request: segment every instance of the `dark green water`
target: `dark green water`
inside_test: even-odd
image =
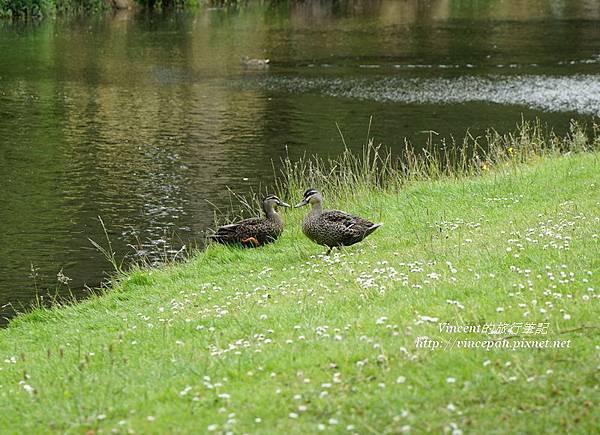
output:
[[[600,4],[596,1],[365,1],[344,2],[308,2],[164,16],[128,14],[89,19],[49,20],[33,24],[0,23],[0,240],[0,314],[9,318],[15,308],[29,305],[37,293],[68,293],[58,282],[59,271],[73,280],[68,283],[74,295],[85,296],[84,284],[96,287],[110,267],[87,239],[104,240],[97,216],[102,216],[119,256],[136,254],[130,243],[155,259],[178,250],[181,245],[201,244],[206,229],[212,222],[213,205],[228,207],[227,187],[240,193],[272,183],[271,161],[277,162],[288,150],[293,159],[306,153],[337,154],[343,147],[336,128],[338,122],[350,146],[361,147],[371,115],[374,140],[400,151],[405,136],[422,145],[429,130],[458,137],[490,127],[503,131],[512,130],[521,118],[540,118],[563,132],[571,118],[588,120],[600,114]],[[240,61],[242,56],[272,59],[269,68],[245,67]]]

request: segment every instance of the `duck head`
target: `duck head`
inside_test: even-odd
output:
[[[291,207],[292,206],[282,201],[275,195],[267,195],[263,200],[263,208],[266,213],[269,213],[270,210],[274,210],[275,206],[287,207]]]
[[[319,204],[321,204],[322,200],[322,195],[317,189],[309,188],[304,192],[304,196],[301,202],[294,206],[297,208],[310,204],[313,206]]]

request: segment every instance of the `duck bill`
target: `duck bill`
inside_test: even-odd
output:
[[[294,206],[296,207],[293,208],[297,208],[302,207],[308,204],[308,200],[307,199],[303,199],[301,202]]]
[[[279,201],[278,205],[284,207],[290,208],[291,206],[291,205],[282,201]]]

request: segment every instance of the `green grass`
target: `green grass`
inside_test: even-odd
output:
[[[338,184],[340,173],[331,175],[324,191],[330,205],[386,223],[364,242],[326,257],[324,250],[303,237],[299,225],[305,209],[286,212],[287,229],[276,243],[252,251],[213,245],[184,263],[153,270],[137,269],[115,279],[114,289],[76,305],[52,309],[38,309],[16,318],[0,334],[0,433],[72,432],[200,433],[210,430],[238,433],[313,433],[322,428],[325,432],[386,433],[436,431],[490,433],[519,432],[592,432],[597,430],[600,261],[600,152],[528,154],[526,159],[490,159],[490,165],[478,163],[469,167],[480,176],[450,177],[440,173],[430,179],[408,176],[412,171],[398,169],[394,183],[362,179]],[[547,324],[547,334],[499,334],[439,332],[445,321],[452,325]],[[570,340],[568,349],[460,349],[458,340],[504,341],[511,345],[522,340]],[[300,200],[303,165],[288,168],[287,201]],[[440,342],[440,349],[417,348],[416,341],[421,335]],[[311,181],[326,181],[315,169]]]

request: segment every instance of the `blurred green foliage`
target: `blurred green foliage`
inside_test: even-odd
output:
[[[35,18],[56,13],[81,12],[100,10],[110,7],[110,3],[104,0],[0,0],[0,17],[27,18]]]
[[[197,6],[201,4],[207,4],[212,3],[212,0],[135,0],[138,4],[149,9],[170,9],[192,7]]]
[[[108,0],[0,0],[0,17],[7,18],[36,18],[56,14],[79,13],[84,12],[108,10],[112,8],[117,8],[127,3],[126,1]],[[144,8],[151,9],[171,9],[192,7],[207,3],[230,3],[224,0],[129,0],[132,5],[136,4]]]

